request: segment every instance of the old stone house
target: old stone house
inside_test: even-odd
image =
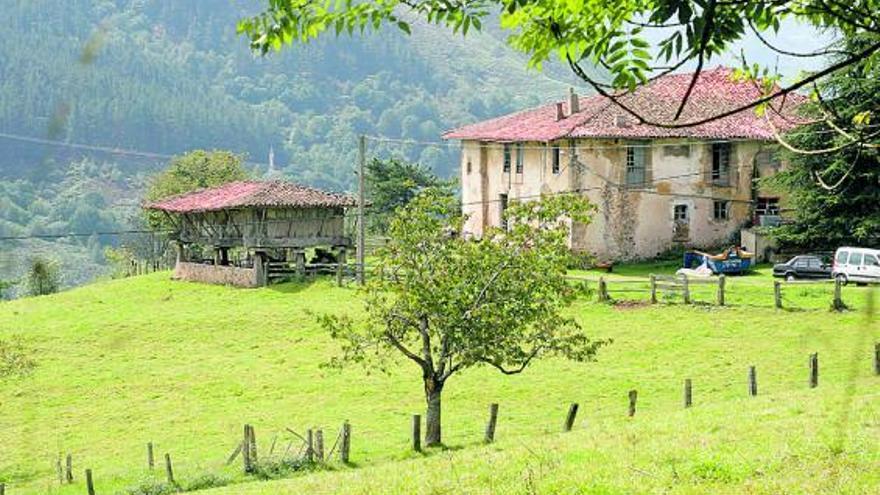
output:
[[[796,123],[795,109],[805,98],[792,94],[766,114],[773,125],[750,109],[718,120],[688,127],[672,128],[644,125],[604,96],[576,96],[573,90],[566,100],[469,125],[447,132],[443,138],[461,140],[461,183],[467,233],[479,237],[487,226],[501,226],[503,211],[510,200],[539,198],[541,194],[573,193],[586,195],[598,208],[590,225],[572,225],[570,244],[574,250],[590,252],[604,260],[650,258],[677,245],[706,247],[737,241],[740,229],[753,223],[772,223],[779,218],[781,196],[758,187],[755,179],[773,174],[782,166],[777,159],[774,132],[788,130]],[[750,102],[761,95],[754,82],[735,81],[731,69],[721,68],[702,72],[678,122],[695,122]],[[619,98],[621,102],[643,116],[656,122],[671,122],[693,75],[677,74],[663,77]]]

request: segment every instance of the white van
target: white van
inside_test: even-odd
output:
[[[832,271],[832,276],[843,283],[851,282],[862,283],[880,283],[880,250],[876,249],[849,247],[842,247],[837,249],[834,259]]]

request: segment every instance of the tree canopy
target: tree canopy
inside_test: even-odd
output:
[[[853,51],[832,45],[814,52],[799,52],[797,47],[777,47],[768,41],[766,33],[781,30],[784,20],[790,19],[822,31],[848,36],[870,33],[880,34],[880,1],[774,0],[743,1],[735,0],[628,0],[606,1],[567,0],[383,0],[330,2],[322,0],[270,0],[264,13],[240,21],[239,30],[249,36],[253,48],[265,53],[291,42],[305,43],[329,31],[338,34],[379,29],[387,23],[409,34],[413,16],[430,23],[443,25],[466,34],[472,29],[480,29],[486,17],[497,16],[509,34],[508,43],[529,55],[531,64],[540,65],[555,55],[597,92],[608,97],[642,122],[665,127],[682,127],[700,124],[705,119],[683,122],[678,120],[690,94],[688,89],[672,122],[653,122],[627,107],[616,98],[618,90],[630,90],[654,77],[674,71],[688,64],[697,66],[691,88],[704,65],[750,33],[758,37],[766,48],[786,56],[821,59],[832,53],[843,56],[784,88],[774,85],[780,79],[765,68],[751,65],[745,53],[742,62],[742,76],[754,77],[762,74],[767,95],[735,109],[721,111],[709,120],[734,112],[763,105],[771,97],[797,90],[857,62],[877,64],[880,40]],[[589,74],[588,65],[601,67],[611,75],[607,82]]]
[[[441,179],[427,167],[416,163],[410,163],[398,158],[383,159],[379,158],[374,158],[366,164],[366,192],[371,205],[371,212],[370,225],[372,229],[380,232],[387,229],[390,216],[397,209],[407,204],[421,191],[428,188],[440,188],[450,192],[454,181]]]
[[[792,221],[773,230],[773,235],[785,245],[810,248],[833,249],[842,245],[876,245],[880,240],[880,132],[876,123],[872,124],[871,114],[880,108],[880,66],[861,62],[833,75],[820,85],[819,92],[828,96],[810,103],[805,110],[817,122],[793,131],[781,139],[789,166],[767,181],[791,194]],[[871,41],[870,37],[852,37],[847,42],[850,50],[858,50]],[[835,126],[829,130],[825,123]]]
[[[473,366],[490,366],[508,375],[523,372],[534,359],[554,354],[578,361],[589,361],[605,341],[591,341],[576,321],[561,311],[572,302],[577,292],[564,278],[571,253],[567,246],[569,219],[587,223],[592,206],[582,196],[551,196],[538,201],[511,204],[505,215],[510,228],[489,228],[482,239],[466,239],[461,235],[464,219],[455,198],[432,189],[419,194],[412,202],[398,210],[391,222],[389,244],[378,252],[373,274],[366,288],[365,306],[368,317],[365,322],[356,322],[345,316],[325,316],[320,319],[334,338],[342,340],[342,354],[331,363],[340,366],[353,362],[382,368],[384,360],[399,354],[415,363],[424,382],[427,411],[426,445],[441,443],[441,394],[449,377]]]

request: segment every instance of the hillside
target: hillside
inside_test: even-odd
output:
[[[579,365],[556,360],[542,361],[521,376],[506,377],[487,369],[472,370],[449,382],[444,400],[444,430],[451,451],[433,453],[422,459],[408,450],[410,416],[423,410],[420,379],[409,363],[392,363],[389,375],[353,368],[335,372],[320,367],[337,349],[309,314],[344,311],[356,317],[361,309],[356,290],[334,288],[329,280],[244,290],[167,281],[167,273],[94,284],[57,295],[0,303],[0,340],[18,336],[38,365],[30,377],[0,383],[0,482],[8,483],[7,493],[83,494],[82,469],[93,468],[99,493],[120,493],[150,477],[145,467],[145,444],[151,441],[173,456],[177,480],[188,484],[208,473],[230,482],[243,483],[239,462],[224,466],[246,422],[254,425],[264,457],[274,436],[317,426],[332,440],[344,419],[353,425],[352,467],[267,483],[238,484],[215,493],[367,493],[378,488],[391,493],[571,493],[743,493],[868,493],[880,483],[875,467],[880,460],[880,402],[870,360],[880,327],[875,321],[868,327],[861,312],[828,313],[825,287],[787,291],[787,302],[811,301],[798,310],[776,311],[769,306],[773,289],[765,276],[731,278],[726,309],[704,305],[610,306],[583,297],[571,308],[590,336],[614,338],[595,363]],[[501,403],[497,444],[487,449],[479,446],[489,401]],[[73,453],[76,484],[59,488],[53,466],[59,453]],[[807,389],[807,355],[818,351],[822,369],[819,389]],[[570,402],[582,404],[574,433],[558,433]],[[694,408],[681,410],[681,383],[685,377],[694,379]],[[747,398],[746,371],[749,365],[757,365],[760,396]],[[855,309],[861,308],[865,289],[846,286],[843,298]],[[631,388],[640,391],[636,418],[626,419],[626,394]]]

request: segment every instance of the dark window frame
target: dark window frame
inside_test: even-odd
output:
[[[503,146],[503,173],[510,173],[511,169],[511,147],[509,143],[505,143]]]
[[[524,168],[524,147],[523,143],[516,143],[516,174],[523,174]]]
[[[561,171],[561,148],[557,145],[553,145],[551,152],[551,171],[554,175],[558,175]]]
[[[714,185],[727,186],[731,185],[731,162],[732,148],[729,142],[712,143],[712,159],[711,180]]]
[[[647,144],[641,143],[631,143],[626,146],[625,169],[625,185],[632,187],[647,187],[648,158],[647,154],[650,148]],[[640,156],[640,163],[637,163],[637,156]]]
[[[726,221],[730,219],[730,201],[726,200],[713,200],[713,219],[717,221]]]

